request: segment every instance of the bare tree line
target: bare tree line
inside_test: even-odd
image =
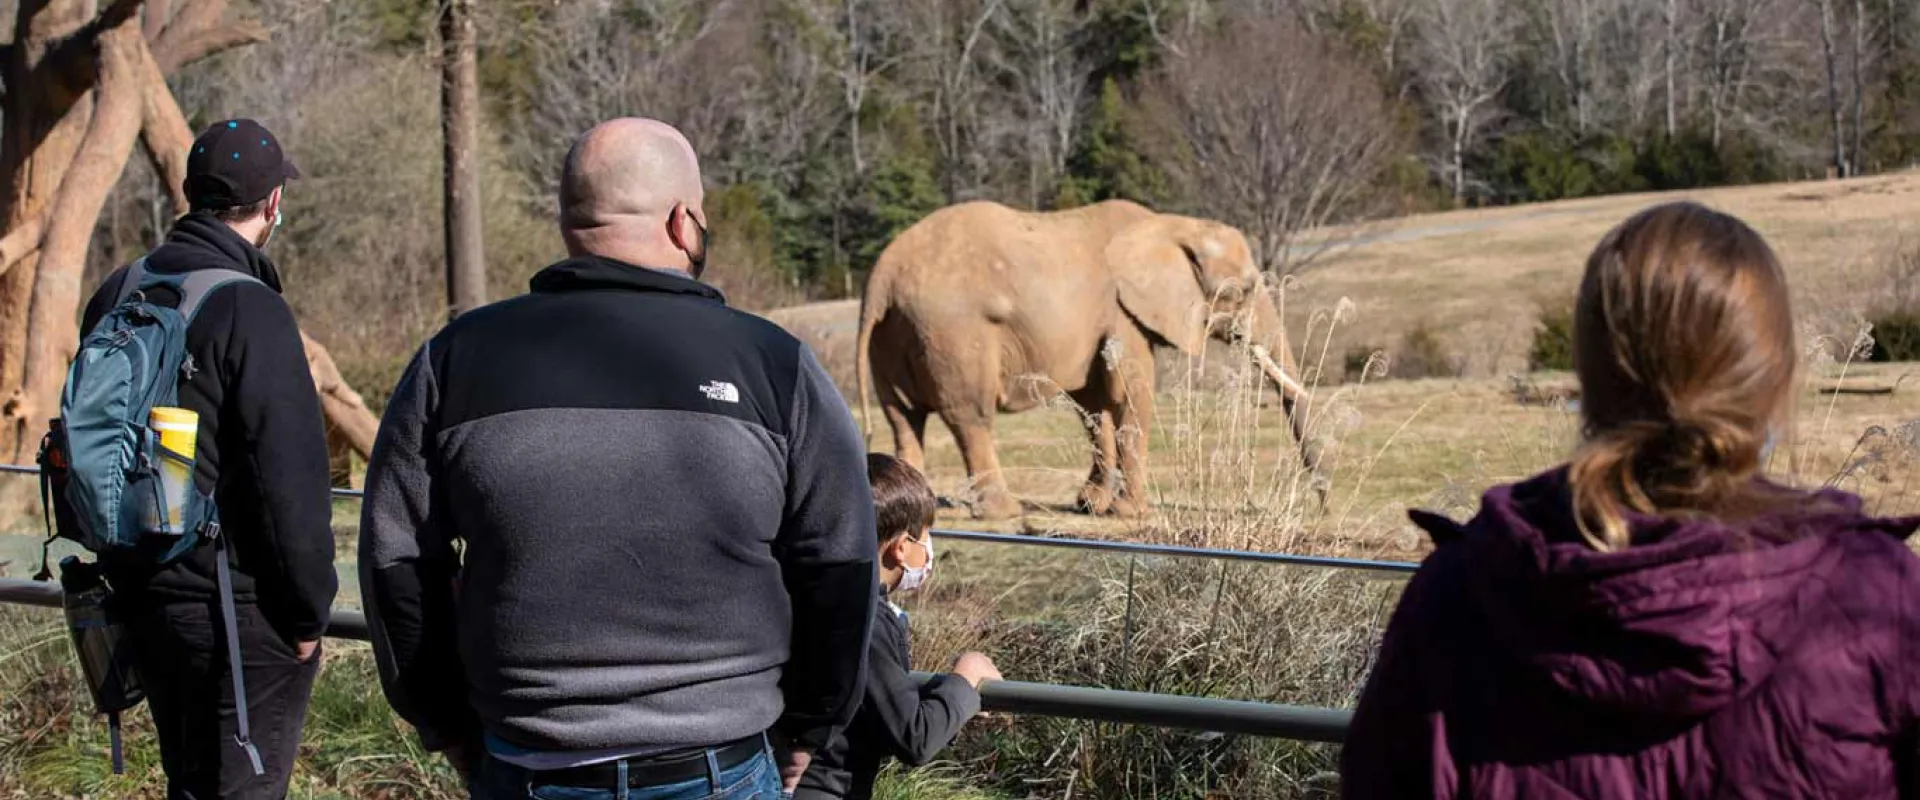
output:
[[[605,117],[639,113],[673,120],[697,141],[720,205],[717,278],[751,307],[809,295],[849,295],[888,237],[937,206],[982,198],[1046,209],[1123,195],[1165,210],[1216,217],[1246,229],[1269,269],[1287,272],[1310,264],[1300,232],[1410,204],[1513,200],[1514,142],[1547,137],[1595,163],[1652,158],[1670,141],[1706,142],[1672,159],[1760,158],[1785,177],[1903,167],[1920,149],[1913,125],[1920,88],[1908,0],[579,0],[462,0],[473,16],[484,117],[477,136],[490,294],[510,293],[551,251],[552,180],[570,137]],[[276,245],[297,311],[331,347],[349,382],[380,384],[389,360],[445,316],[438,126],[436,0],[257,0],[244,15],[211,0],[36,2],[5,48],[42,73],[9,74],[0,156],[13,177],[0,244],[0,327],[19,352],[0,353],[0,379],[17,414],[32,414],[74,337],[60,323],[85,281],[155,242],[176,210],[183,131],[220,115],[254,115],[279,131],[314,176],[292,193],[288,226]],[[76,62],[56,42],[84,26],[99,47]],[[122,175],[123,144],[149,156]]]

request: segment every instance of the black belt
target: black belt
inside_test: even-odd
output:
[[[618,786],[618,764],[624,760],[627,765],[627,788],[643,788],[683,782],[708,777],[710,769],[704,749],[695,753],[656,759],[624,759],[564,769],[532,772],[532,786],[558,786],[584,788],[610,788]],[[766,740],[763,734],[756,734],[711,749],[715,754],[718,770],[724,771],[737,766],[766,751]]]

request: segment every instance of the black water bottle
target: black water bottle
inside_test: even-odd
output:
[[[108,716],[111,737],[114,772],[119,775],[124,770],[120,726],[120,713],[137,705],[146,697],[134,663],[132,648],[124,628],[111,608],[111,591],[102,579],[97,565],[81,562],[77,557],[69,556],[60,561],[60,579],[63,590],[63,605],[76,653],[97,712]]]

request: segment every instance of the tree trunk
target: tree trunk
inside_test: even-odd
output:
[[[439,20],[442,43],[442,117],[444,152],[444,227],[450,318],[485,304],[486,287],[479,174],[477,117],[479,111],[475,33],[472,18],[472,0],[442,0]]]
[[[1467,113],[1462,113],[1456,121],[1451,144],[1451,153],[1453,172],[1453,198],[1456,204],[1461,203],[1464,197],[1464,143]]]
[[[1828,108],[1829,112],[1833,170],[1839,177],[1845,177],[1849,171],[1843,135],[1843,124],[1838,81],[1838,59],[1835,49],[1832,8],[1833,0],[1820,0],[1822,42],[1826,71]]]
[[[867,49],[860,30],[858,0],[845,0],[846,28],[846,38],[848,49],[848,59],[843,78],[844,96],[849,114],[848,143],[856,187],[864,177],[865,167],[861,143],[861,121],[868,77]]]
[[[1665,131],[1668,138],[1672,139],[1677,132],[1675,63],[1678,44],[1677,16],[1678,12],[1677,0],[1667,0],[1665,13],[1666,19],[1666,38],[1664,51],[1665,107]]]
[[[45,421],[58,414],[57,401],[78,337],[76,313],[81,297],[81,283],[96,220],[123,169],[140,129],[140,90],[137,57],[145,51],[139,20],[131,16],[98,37],[97,79],[90,124],[62,180],[49,217],[32,292],[28,326],[29,342],[24,363],[20,417],[26,428],[14,451],[12,463],[25,463]]]
[[[1862,169],[1864,116],[1864,91],[1863,56],[1866,46],[1866,11],[1865,0],[1854,0],[1854,47],[1851,55],[1852,91],[1852,137],[1850,173],[1856,174]]]
[[[83,33],[93,4],[79,0],[53,0],[20,4],[13,43],[6,51],[3,130],[0,134],[0,182],[5,223],[9,232],[44,223],[68,168],[79,149],[92,116],[92,66],[84,63],[83,74],[65,74],[60,61]],[[46,401],[27,394],[29,355],[36,343],[30,325],[33,296],[42,265],[40,242],[23,242],[21,258],[0,279],[0,399],[0,459],[16,464],[37,439],[46,417]]]

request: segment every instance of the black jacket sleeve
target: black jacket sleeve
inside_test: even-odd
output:
[[[233,293],[234,308],[226,355],[226,399],[247,445],[244,452],[228,456],[221,470],[237,470],[248,476],[260,492],[260,539],[251,545],[263,556],[250,565],[262,610],[282,633],[301,641],[317,639],[324,633],[337,589],[332,531],[329,468],[321,406],[307,363],[299,329],[290,308],[278,294],[263,285],[243,284],[219,291]]]
[[[924,685],[915,682],[906,663],[900,657],[906,650],[903,642],[890,641],[896,636],[904,637],[904,631],[880,630],[878,622],[869,648],[869,679],[862,711],[874,724],[872,728],[883,734],[893,756],[909,766],[921,766],[929,762],[957,736],[963,725],[981,710],[981,696],[964,678],[946,674],[936,675]]]
[[[458,565],[440,488],[435,485],[439,467],[431,419],[439,401],[429,344],[416,355],[391,397],[379,431],[366,478],[358,557],[363,599],[381,683],[392,708],[417,729],[429,751],[468,741],[480,728],[470,704],[456,642],[454,583]]]
[[[864,442],[844,401],[808,348],[801,344],[788,430],[788,485],[785,518],[775,546],[792,606],[791,652],[781,680],[787,707],[777,727],[801,746],[818,751],[850,721],[858,706],[864,684],[873,599],[877,593],[876,540],[871,493],[867,480]]]

